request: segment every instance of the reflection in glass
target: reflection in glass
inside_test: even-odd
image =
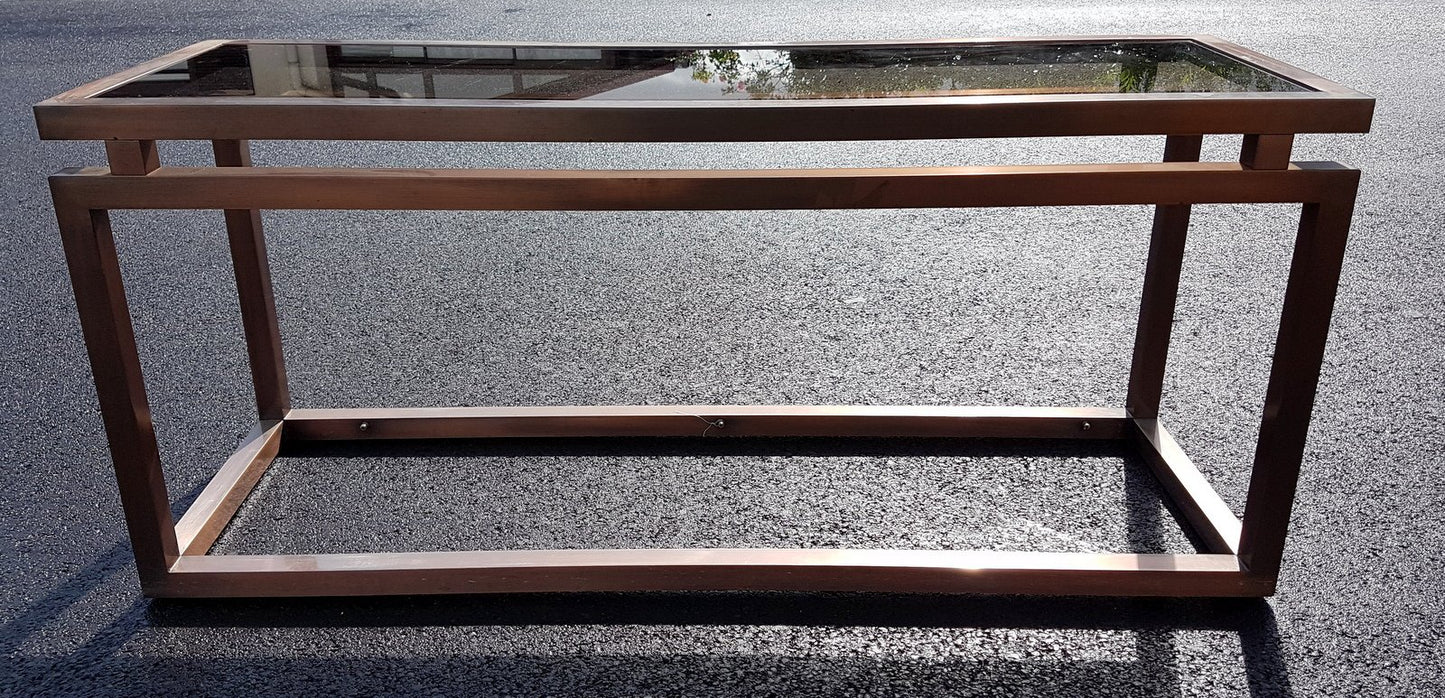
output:
[[[456,45],[280,44],[227,44],[105,92],[101,97],[142,97],[241,96],[440,99],[613,100],[706,100],[910,97],[976,95],[1204,92],[1300,92],[1307,88],[1189,40],[1121,43],[1018,43],[905,46],[715,49],[655,49],[564,47],[495,47]]]

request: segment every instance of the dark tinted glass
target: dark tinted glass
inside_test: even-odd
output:
[[[452,45],[286,44],[225,45],[106,92],[103,97],[245,96],[446,99],[663,100],[791,99],[1146,92],[1296,92],[1308,89],[1192,41],[1162,42],[1037,44],[1033,43],[755,49],[682,49],[499,47]]]

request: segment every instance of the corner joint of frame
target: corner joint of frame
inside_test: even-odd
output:
[[[1261,597],[1272,596],[1276,593],[1278,577],[1277,573],[1269,574],[1251,569],[1244,555],[1236,555],[1241,575],[1247,584]]]
[[[305,440],[299,434],[296,428],[291,426],[295,420],[291,417],[294,410],[288,407],[278,419],[270,420],[262,420],[263,429],[268,429],[274,426],[278,427],[279,449],[280,454],[286,453],[288,448]]]
[[[1329,200],[1337,200],[1343,197],[1353,199],[1357,192],[1362,175],[1362,171],[1347,164],[1331,161],[1307,161],[1291,163],[1299,172],[1307,172],[1322,180],[1314,203],[1323,203]]]
[[[170,585],[169,581],[174,569],[181,559],[179,556],[168,559],[167,568],[163,570],[150,570],[140,573],[140,584],[143,595],[148,598],[157,598],[166,596]]]
[[[68,208],[72,209],[81,208],[90,208],[78,189],[82,181],[94,174],[91,168],[66,168],[56,172],[48,177],[48,184],[57,209]]]

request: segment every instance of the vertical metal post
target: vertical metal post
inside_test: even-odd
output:
[[[129,140],[125,141],[105,141],[108,164],[112,174],[131,176],[143,176],[159,168],[160,164],[157,142],[153,140]]]
[[[125,293],[107,212],[75,205],[53,190],[57,215],[70,276],[116,476],[123,510],[143,589],[157,590],[178,554],[172,515]]]
[[[1250,169],[1268,169],[1272,170],[1285,169],[1289,166],[1294,136],[1293,134],[1275,134],[1269,135],[1247,134],[1243,137],[1240,159],[1241,164]]]
[[[1126,403],[1133,417],[1141,419],[1152,419],[1157,417],[1163,382],[1191,207],[1186,204],[1156,206],[1143,287]],[[1203,137],[1199,135],[1172,135],[1167,137],[1164,158],[1164,162],[1195,162],[1199,160]]]
[[[224,212],[244,331],[260,420],[281,420],[290,409],[288,386],[279,327],[260,212],[252,209],[224,210]],[[212,142],[216,163],[219,167],[250,167],[249,142],[237,140],[217,140]]]
[[[1244,515],[1239,557],[1253,574],[1274,578],[1279,571],[1332,314],[1359,177],[1358,171],[1341,171],[1343,185],[1326,201],[1304,204],[1287,285]]]

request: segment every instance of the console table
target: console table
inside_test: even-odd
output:
[[[1374,110],[1372,98],[1215,37],[1164,36],[725,46],[629,46],[390,42],[204,41],[60,95],[34,107],[41,138],[103,140],[110,166],[62,170],[49,180],[142,588],[150,596],[199,597],[654,590],[851,590],[1100,595],[1266,596],[1275,589],[1360,173],[1334,162],[1290,162],[1295,133],[1366,133]],[[1077,407],[749,406],[621,406],[406,409],[310,409],[291,405],[259,211],[268,209],[658,210],[1071,206],[1156,205],[1125,405]],[[275,457],[289,444],[308,440],[575,437],[979,437],[1123,440],[1137,448],[1202,544],[1201,554],[1117,554],[920,550],[794,549],[606,549],[291,555],[211,555],[209,549]],[[255,427],[181,518],[173,520],[107,211],[114,209],[223,209],[258,409]],[[1233,515],[1157,419],[1190,206],[1217,203],[1300,203],[1302,208],[1243,518]],[[257,139],[652,142],[925,139],[1124,135],[1165,135],[1164,160],[1143,163],[848,169],[605,171],[252,167],[247,143]],[[216,167],[162,167],[158,140],[211,140]],[[1238,162],[1198,162],[1203,136],[1243,135]]]

